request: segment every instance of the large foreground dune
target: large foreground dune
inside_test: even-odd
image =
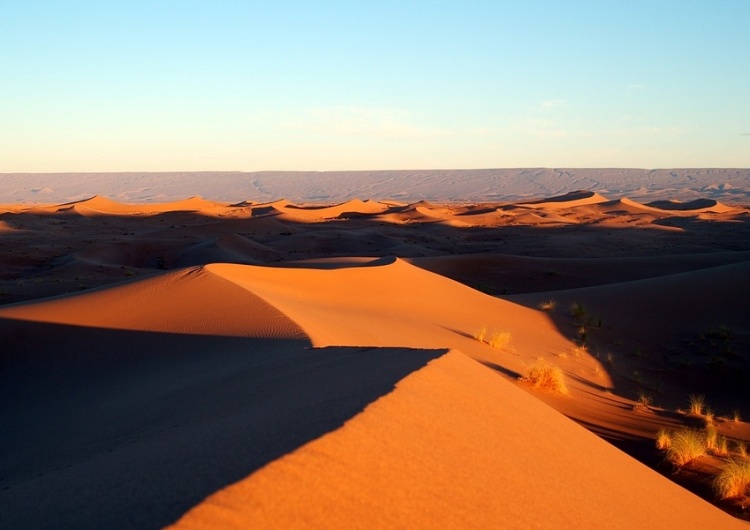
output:
[[[734,441],[750,441],[750,407],[745,390],[750,368],[750,210],[713,199],[688,202],[641,201],[578,189],[569,194],[511,202],[457,203],[358,199],[311,205],[288,200],[223,202],[200,198],[149,204],[126,204],[103,196],[54,204],[8,204],[0,208],[2,242],[0,388],[4,433],[0,462],[0,528],[542,528],[743,528],[747,497],[716,504],[707,485],[723,460],[715,454],[701,457],[674,476],[653,447],[654,432],[699,420],[681,412],[689,393],[703,393],[720,417],[738,409],[738,420],[717,419],[718,432]],[[539,357],[560,367],[567,380],[567,394],[537,388],[523,379]],[[506,341],[494,347],[476,337],[506,331]],[[645,391],[654,399],[649,407],[635,407]]]

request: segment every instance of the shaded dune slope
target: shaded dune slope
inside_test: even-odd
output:
[[[334,268],[276,268],[222,264],[186,269],[107,289],[0,309],[0,332],[15,345],[3,354],[2,404],[13,435],[6,439],[3,498],[10,507],[3,526],[32,528],[52,524],[91,528],[122,526],[150,527],[167,524],[198,503],[178,526],[223,528],[252,526],[349,528],[353,526],[398,526],[494,528],[498,527],[574,528],[605,519],[610,527],[630,527],[632,513],[663,528],[734,527],[734,520],[639,464],[527,394],[483,364],[520,362],[506,352],[490,351],[469,336],[481,323],[512,328],[519,355],[556,350],[568,343],[545,314],[485,295],[399,260],[378,260]],[[643,498],[643,484],[660,491],[659,499]],[[595,491],[602,501],[594,507],[587,496]],[[204,503],[201,499],[239,480]]]
[[[595,528],[742,528],[740,523],[638,463],[458,352],[452,351],[403,379],[393,392],[373,403],[341,428],[272,463],[246,479],[208,498],[170,529],[257,528]],[[644,491],[660,492],[658,496],[643,495]]]

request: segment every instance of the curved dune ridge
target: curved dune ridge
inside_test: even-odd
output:
[[[735,209],[718,201],[709,199],[697,199],[689,202],[669,201],[665,200],[646,203],[650,207],[668,211],[689,211],[694,213],[699,212],[705,212],[724,213]]]
[[[746,349],[750,346],[750,249],[746,243],[748,211],[711,201],[641,203],[584,190],[524,203],[445,203],[354,200],[333,204],[296,204],[290,201],[218,203],[199,197],[155,204],[123,204],[100,196],[59,205],[8,208],[0,216],[5,273],[0,279],[0,362],[0,412],[6,428],[0,460],[0,527],[173,528],[740,528],[741,523],[604,441],[650,454],[657,428],[675,428],[687,420],[676,412],[689,393],[705,393],[720,415],[745,406]],[[522,378],[540,357],[559,366],[568,381],[565,395],[534,388]],[[725,419],[717,423],[722,436],[750,440],[750,424]],[[655,407],[635,411],[638,391],[654,389]],[[492,348],[486,338],[507,331],[508,342]],[[585,319],[570,314],[575,303],[586,307]],[[719,465],[708,456],[699,470]]]
[[[583,190],[578,190],[560,196],[529,202],[517,204],[520,206],[539,208],[571,208],[601,203],[606,202],[608,199],[594,192]]]
[[[170,528],[179,529],[300,528],[534,528],[566,529],[591,528],[740,528],[744,526],[553,411],[462,354],[454,350],[401,380],[392,393],[378,400],[339,429],[304,446],[207,499]],[[644,491],[660,493],[644,496]]]
[[[265,343],[246,342],[247,352],[278,363],[253,367],[259,376],[272,367],[274,392],[292,397],[302,390],[314,396],[320,380],[300,369],[332,347],[376,347],[385,363],[395,362],[388,352],[407,347],[398,355],[406,360],[414,352],[452,352],[431,354],[432,362],[403,373],[393,392],[371,397],[360,413],[349,413],[344,425],[300,441],[294,433],[286,454],[266,459],[260,469],[222,484],[179,521],[175,528],[342,528],[361,527],[570,528],[591,527],[732,528],[741,524],[632,459],[502,378],[492,367],[518,372],[539,353],[559,351],[571,345],[544,313],[486,295],[397,259],[344,262],[332,267],[303,266],[282,268],[220,263],[180,270],[111,288],[1,308],[2,329],[16,330],[34,324],[78,330],[66,344],[67,331],[49,347],[68,353],[88,346],[80,341],[94,330],[200,337],[310,341],[318,349],[304,355]],[[54,475],[54,481],[29,482],[20,469],[13,512],[27,517],[40,495],[61,499],[60,520],[70,520],[77,503],[64,501],[88,464],[79,463]],[[172,456],[159,465],[158,452],[171,446],[150,442],[116,450],[102,469],[127,464],[130,473],[162,473],[160,466],[180,464]],[[89,520],[78,527],[110,526],[116,514],[141,509],[108,473],[106,492],[99,492]],[[172,393],[131,390],[145,413],[132,409],[130,421],[159,426],[175,413]],[[159,388],[169,389],[184,379],[179,358],[209,360],[198,339],[190,338],[173,356]],[[146,337],[118,340],[140,349],[130,362],[121,352],[109,378],[122,377],[159,353],[148,349]],[[513,348],[495,351],[470,336],[481,324],[513,331]],[[241,401],[243,411],[266,410],[270,404],[256,385],[238,386],[225,406]],[[220,396],[227,379],[214,376],[219,367],[191,373],[190,380],[201,396]],[[76,447],[90,446],[106,453],[105,433],[78,426]],[[299,427],[320,421],[315,398],[297,402]],[[144,493],[157,499],[174,494],[169,474],[152,484],[143,484]],[[194,436],[218,422],[207,415],[201,422],[185,418],[190,431],[175,430],[174,437]],[[38,369],[24,363],[25,353],[6,356],[11,372],[29,377]],[[35,437],[35,449],[54,463],[58,440]],[[215,456],[205,452],[183,465],[209,473]],[[101,375],[76,383],[75,394],[110,380]],[[357,359],[350,354],[326,360],[326,373]],[[102,411],[115,410],[122,396],[97,404]],[[76,426],[78,421],[72,411],[55,415]],[[169,510],[159,524],[176,520],[180,514]],[[32,359],[45,359],[45,352],[34,346]],[[351,389],[347,400],[366,397]],[[253,430],[243,444],[253,448]],[[369,369],[370,378],[377,382],[377,370]],[[94,424],[110,425],[103,417]],[[643,496],[644,489],[660,495]],[[587,389],[583,379],[574,385]]]

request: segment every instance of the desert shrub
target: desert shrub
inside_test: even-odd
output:
[[[485,342],[486,336],[488,331],[486,326],[481,327],[478,331],[474,333],[474,339],[480,342]]]
[[[698,457],[706,454],[707,450],[705,436],[703,432],[691,429],[684,428],[676,431],[672,434],[670,446],[667,449],[667,460],[677,467],[683,466]]]
[[[705,404],[705,398],[703,395],[695,394],[689,394],[689,412],[698,415],[702,415]]]
[[[533,384],[535,387],[548,389],[565,394],[567,391],[567,387],[565,383],[565,377],[560,367],[552,364],[540,358],[530,367],[528,375],[525,379]]]
[[[718,432],[716,428],[713,424],[707,424],[705,430],[705,436],[706,446],[708,450],[715,450],[717,446],[718,436]]]
[[[667,450],[671,445],[671,435],[669,431],[665,429],[660,429],[656,435],[656,447],[661,450]]]
[[[748,456],[748,450],[746,442],[742,441],[743,440],[739,440],[735,442],[735,448],[737,455],[741,458],[747,458]]]
[[[580,321],[584,321],[587,314],[585,307],[581,304],[577,302],[573,302],[570,309],[572,316],[576,319]]]
[[[733,422],[737,423],[740,422],[741,418],[740,412],[739,409],[735,409],[733,412],[732,418]]]
[[[730,459],[727,463],[723,465],[720,472],[714,479],[714,488],[718,497],[722,499],[734,498],[744,495],[747,491],[750,484],[750,461],[741,459]]]
[[[636,400],[635,408],[638,410],[642,410],[646,411],[650,410],[653,402],[653,398],[651,393],[645,390],[639,392],[637,402]]]
[[[713,448],[713,453],[718,456],[727,456],[729,453],[728,442],[727,438],[721,435],[718,435],[716,441],[714,449]]]
[[[503,330],[505,331],[494,332],[487,343],[493,348],[500,349],[508,345],[512,337],[511,331]]]
[[[552,311],[556,308],[557,304],[557,301],[553,299],[548,299],[550,300],[544,301],[539,303],[538,308],[544,311]]]

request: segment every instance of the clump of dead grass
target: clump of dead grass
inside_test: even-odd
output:
[[[691,414],[699,415],[699,416],[703,414],[705,403],[705,396],[698,394],[690,394],[689,397],[689,409],[688,409]]]
[[[646,411],[650,411],[653,403],[653,395],[647,391],[643,390],[638,393],[638,398],[635,404],[634,408],[637,410]]]
[[[668,430],[664,429],[660,429],[656,435],[656,447],[661,450],[667,450],[671,445],[671,434]]]
[[[495,331],[490,334],[487,327],[484,326],[474,333],[474,339],[480,342],[487,344],[496,349],[501,349],[507,346],[510,342],[512,338],[512,333],[507,330]]]
[[[543,301],[538,304],[538,308],[541,310],[546,311],[552,311],[555,309],[557,305],[557,301],[553,299],[548,299],[550,300]]]
[[[565,394],[567,394],[568,390],[565,381],[565,377],[563,372],[559,366],[549,363],[543,359],[539,359],[529,367],[528,376],[523,379],[531,383],[538,388],[542,388]]]
[[[746,494],[750,485],[750,461],[743,459],[733,459],[726,462],[722,467],[720,473],[714,478],[714,489],[717,495],[721,499],[726,499],[738,497]]]
[[[497,349],[501,349],[507,346],[510,342],[512,338],[511,332],[506,330],[494,332],[488,341],[488,344],[492,347]]]
[[[705,434],[698,430],[683,428],[672,433],[670,446],[666,449],[666,459],[676,467],[681,467],[687,464],[693,460],[707,453],[707,447]]]
[[[746,459],[748,456],[748,448],[746,442],[742,440],[739,440],[735,442],[735,448],[737,455],[741,458]]]

